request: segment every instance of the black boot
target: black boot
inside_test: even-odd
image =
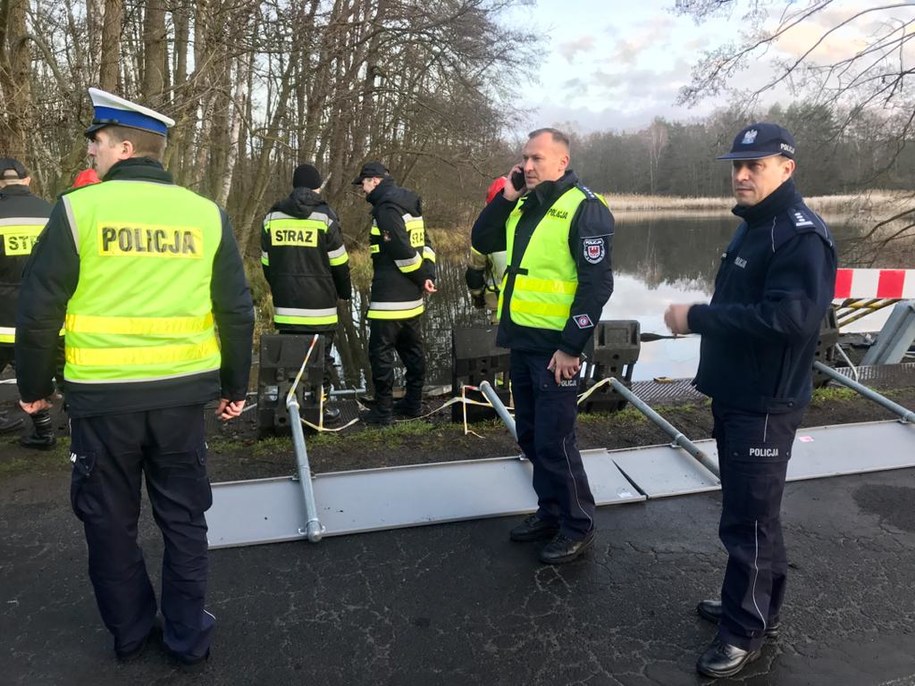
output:
[[[42,450],[50,450],[54,448],[56,444],[56,438],[49,409],[45,409],[31,416],[33,424],[33,431],[29,434],[20,438],[19,444],[27,448]]]
[[[410,418],[416,418],[421,417],[423,413],[422,406],[422,402],[421,398],[412,398],[408,395],[393,404],[393,410],[397,415]]]
[[[368,425],[379,426],[389,426],[393,424],[392,407],[391,397],[386,398],[376,398],[373,407],[366,413],[360,414],[360,419]]]
[[[23,417],[18,417],[10,418],[6,412],[0,413],[0,434],[10,432],[16,430],[23,424]]]

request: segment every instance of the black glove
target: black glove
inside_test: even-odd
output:
[[[485,307],[485,298],[482,292],[477,294],[473,294],[471,295],[473,306],[476,308],[481,309]]]

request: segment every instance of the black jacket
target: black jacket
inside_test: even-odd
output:
[[[336,214],[319,194],[310,189],[296,188],[288,197],[276,203],[270,210],[271,214],[277,212],[299,219],[307,219],[314,213],[318,218],[327,217],[327,230],[319,232],[315,246],[291,246],[273,245],[265,224],[261,239],[263,272],[270,286],[275,307],[302,309],[317,309],[336,308],[337,299],[349,300],[351,296],[351,281],[348,261],[331,267],[329,253],[345,249],[342,231]],[[283,325],[284,328],[309,332],[334,330],[337,326],[295,326]]]
[[[51,212],[51,204],[32,194],[26,185],[12,184],[0,189],[0,265],[0,328],[14,328],[15,318],[22,272],[29,254],[8,254],[8,247],[13,252],[21,253],[18,247],[20,237],[8,233],[3,225],[21,219],[27,224],[45,224]]]
[[[507,271],[508,277],[503,295],[503,309],[497,336],[497,344],[508,348],[553,354],[557,349],[574,356],[580,356],[593,334],[594,327],[600,320],[602,310],[613,291],[612,256],[612,239],[614,232],[614,219],[607,207],[590,190],[579,184],[577,175],[569,170],[557,181],[542,182],[518,201],[522,203],[522,215],[517,225],[513,246],[513,261],[520,264],[520,258],[529,243],[531,236],[554,203],[567,191],[577,185],[587,196],[580,204],[572,220],[568,241],[570,253],[576,263],[578,283],[569,319],[562,331],[521,326],[511,321],[510,312],[515,275],[510,264]],[[481,213],[472,229],[472,246],[480,252],[489,253],[507,249],[506,222],[515,206],[498,193]],[[603,255],[596,263],[586,258],[587,250],[585,242],[599,241],[603,246]]]
[[[702,335],[699,368],[694,382],[698,390],[725,405],[751,412],[772,413],[792,411],[808,404],[812,393],[812,366],[821,324],[835,294],[836,252],[832,236],[822,219],[807,207],[790,179],[754,207],[737,207],[732,211],[743,220],[721,260],[711,304],[692,306],[688,313],[689,330]]]
[[[251,362],[254,310],[240,255],[227,217],[221,209],[222,239],[214,257],[211,287],[212,310],[218,334],[222,359],[220,370],[173,379],[117,384],[64,384],[69,412],[73,418],[203,404],[218,397],[240,400],[245,398]],[[54,206],[47,226],[33,250],[24,272],[16,320],[17,336],[15,347],[18,385],[22,400],[29,402],[48,397],[53,391],[54,357],[59,330],[63,326],[67,305],[80,280],[80,260],[63,203],[59,200]],[[172,177],[158,162],[145,158],[134,158],[114,164],[104,180],[131,180],[172,184]],[[74,189],[70,193],[79,193],[85,189]]]
[[[415,217],[422,216],[421,199],[413,191],[397,186],[392,177],[386,177],[366,197],[372,208],[372,214],[381,236],[371,236],[371,244],[379,249],[372,252],[373,274],[370,299],[374,302],[407,302],[419,300],[423,297],[423,285],[426,279],[435,279],[434,261],[424,258],[419,269],[404,273],[398,267],[395,260],[407,260],[418,254],[423,257],[425,247],[432,249],[428,229],[424,233],[424,246],[412,246],[403,217],[406,213]]]

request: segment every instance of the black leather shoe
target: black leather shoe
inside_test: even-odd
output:
[[[201,672],[206,668],[210,655],[209,648],[204,656],[192,658],[174,652],[166,648],[167,653],[174,666],[178,668],[182,672],[191,674]]]
[[[595,536],[593,530],[582,539],[571,539],[560,533],[555,536],[541,551],[539,555],[540,561],[547,564],[562,564],[570,562],[578,558],[593,544]]]
[[[539,518],[535,513],[525,518],[521,523],[510,530],[510,540],[517,542],[527,542],[551,539],[558,533],[559,526],[555,523],[545,521]]]
[[[722,613],[722,604],[720,600],[710,600],[701,600],[697,606],[697,613],[704,619],[717,625],[720,621]],[[765,637],[768,639],[774,639],[778,637],[780,630],[780,622],[777,620],[768,625],[765,631]]]
[[[24,422],[22,417],[9,418],[8,413],[0,413],[0,434],[14,431],[20,428]]]
[[[56,444],[56,436],[52,434],[43,434],[33,431],[33,432],[19,439],[20,445],[26,448],[41,450],[53,450]]]
[[[375,406],[365,413],[360,416],[360,418],[365,424],[380,427],[391,426],[393,423],[393,419],[390,410],[381,409],[379,406]]]
[[[396,414],[403,417],[412,418],[417,418],[422,417],[423,413],[421,404],[409,402],[405,399],[402,399],[394,403],[393,409]]]
[[[696,668],[699,673],[711,677],[729,677],[735,675],[750,663],[760,657],[761,650],[748,651],[726,643],[716,638],[697,661]]]

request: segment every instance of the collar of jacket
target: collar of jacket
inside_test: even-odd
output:
[[[768,196],[754,206],[736,206],[732,209],[732,213],[746,221],[748,225],[753,226],[763,221],[801,201],[802,200],[791,177]]]
[[[110,168],[102,181],[121,180],[139,180],[166,183],[174,183],[172,175],[166,171],[161,163],[148,157],[136,157],[119,161]]]
[[[377,205],[383,198],[383,197],[396,188],[393,177],[388,176],[383,178],[381,182],[366,196],[367,201],[373,205]]]
[[[26,186],[25,184],[11,184],[1,189],[0,190],[0,196],[26,196],[31,195],[30,187]]]
[[[571,188],[578,182],[578,178],[574,171],[568,169],[560,179],[552,181],[543,181],[532,190],[523,197],[522,213],[542,205],[551,206],[560,196]]]

